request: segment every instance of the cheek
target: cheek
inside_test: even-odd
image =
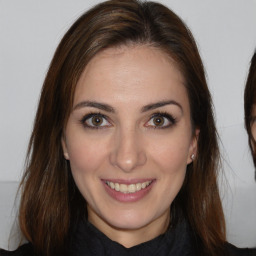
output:
[[[253,135],[254,140],[256,140],[256,122],[253,122],[253,125],[251,127],[252,137]]]
[[[87,202],[93,202],[94,195],[98,193],[96,189],[99,182],[98,175],[100,169],[106,158],[106,151],[102,148],[102,144],[99,148],[99,144],[92,141],[85,140],[75,141],[73,139],[73,143],[69,147],[69,158],[72,175],[77,186],[83,196]]]
[[[158,172],[159,184],[161,184],[159,195],[165,195],[167,205],[171,204],[181,188],[186,174],[187,164],[187,160],[189,153],[190,140],[188,136],[184,137],[172,136],[169,140],[165,140],[159,141],[151,149],[151,153],[154,164],[158,168],[159,174]]]
[[[166,140],[159,141],[152,147],[151,148],[151,153],[152,157],[157,164],[161,167],[163,171],[168,173],[171,174],[182,172],[186,169],[187,164],[187,160],[189,152],[189,145],[188,140],[178,140],[175,138],[169,139],[171,140],[165,139]]]
[[[174,199],[177,195],[181,188],[186,174],[187,164],[187,155],[188,149],[182,145],[171,144],[167,146],[161,148],[164,149],[156,156],[158,160],[158,165],[161,172],[160,179],[162,187],[162,194],[166,195],[167,203],[171,204]]]
[[[84,175],[92,173],[96,170],[97,170],[99,166],[104,160],[106,156],[106,152],[105,147],[101,144],[99,147],[99,143],[96,143],[93,141],[79,138],[76,140],[73,139],[71,144],[68,145],[69,161],[70,161],[71,169],[73,175],[77,175],[82,174]]]

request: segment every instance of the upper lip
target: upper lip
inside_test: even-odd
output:
[[[149,181],[153,181],[156,179],[150,178],[145,178],[141,179],[102,179],[102,181],[106,182],[106,181],[115,183],[124,184],[128,185],[131,184],[141,183]]]

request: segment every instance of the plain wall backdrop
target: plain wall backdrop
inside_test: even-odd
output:
[[[254,169],[250,154],[243,122],[243,92],[249,66],[250,59],[256,46],[256,0],[164,0],[160,2],[168,6],[183,19],[191,30],[197,42],[205,66],[209,86],[213,97],[218,131],[220,135],[220,142],[223,158],[223,169],[226,179],[219,181],[223,197],[223,203],[227,222],[228,240],[238,246],[256,246],[256,183],[254,179]],[[54,52],[61,38],[72,23],[87,9],[100,1],[86,0],[22,0],[0,0],[0,127],[0,186],[12,182],[18,182],[22,174],[26,151],[41,88],[48,67]],[[9,208],[5,206],[4,200],[12,204],[15,193],[4,193],[2,188],[0,199],[1,211],[7,212],[0,214],[0,247],[6,247],[7,240],[6,231],[10,229]]]

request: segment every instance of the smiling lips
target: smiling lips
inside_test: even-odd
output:
[[[143,189],[144,189],[149,186],[152,182],[153,181],[148,181],[141,183],[129,184],[116,183],[108,181],[105,181],[106,184],[112,189],[118,192],[125,193],[123,194],[130,193],[135,193]]]
[[[134,181],[134,183],[118,180],[111,180],[113,181],[108,180],[104,180],[102,181],[104,185],[106,191],[109,196],[118,201],[124,203],[134,202],[138,201],[142,199],[150,192],[155,181],[154,179],[149,179],[151,180],[145,180],[142,182]]]

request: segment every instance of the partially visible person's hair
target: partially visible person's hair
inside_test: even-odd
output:
[[[21,199],[19,220],[21,229],[24,235],[33,245],[36,251],[44,255],[54,255],[62,253],[66,248],[72,223],[78,218],[86,216],[86,202],[79,192],[72,178],[69,163],[64,159],[61,144],[61,138],[72,108],[74,92],[79,78],[87,63],[98,53],[106,48],[127,45],[145,45],[158,48],[174,59],[183,74],[190,104],[192,126],[201,130],[198,137],[198,146],[196,159],[188,166],[185,180],[182,188],[171,206],[172,225],[176,225],[183,217],[188,221],[195,237],[196,246],[199,250],[197,255],[224,255],[225,233],[225,222],[216,179],[219,161],[219,150],[210,94],[207,85],[203,65],[194,39],[190,31],[178,16],[161,4],[152,2],[142,2],[134,0],[115,0],[102,3],[91,9],[79,18],[66,33],[59,45],[52,60],[44,83],[27,154],[27,165],[21,184],[22,195]]]
[[[245,121],[245,125],[248,135],[248,140],[253,159],[254,165],[256,168],[256,151],[253,149],[256,149],[256,141],[254,137],[252,135],[252,130],[251,128],[253,119],[252,112],[253,106],[256,105],[256,50],[251,60],[251,63],[248,75],[244,93],[244,109]]]

